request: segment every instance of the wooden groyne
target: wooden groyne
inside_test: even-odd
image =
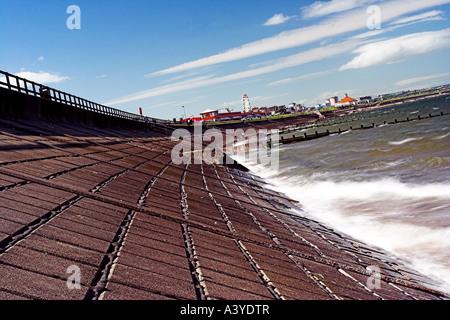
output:
[[[434,115],[430,113],[426,116],[408,117],[405,119],[395,119],[392,121],[383,121],[383,123],[378,123],[372,122],[371,124],[367,125],[362,124],[358,126],[351,126],[347,129],[338,128],[337,131],[330,131],[330,129],[326,129],[325,131],[315,130],[314,134],[309,134],[305,132],[301,135],[298,134],[299,128],[288,128],[284,129],[279,132],[279,143],[284,144],[288,144],[292,143],[297,142],[307,141],[333,135],[345,133],[350,131],[371,129],[385,125],[390,125],[408,122],[415,121],[450,115],[450,112],[445,113],[441,112],[438,114],[434,114]],[[310,126],[309,129],[316,127],[325,126],[334,126],[338,123],[332,123],[330,124],[322,124],[314,126]],[[355,119],[350,121],[343,121],[339,123],[341,123],[346,123],[356,121]],[[307,127],[305,127],[300,130],[303,130]]]

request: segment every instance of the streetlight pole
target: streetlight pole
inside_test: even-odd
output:
[[[184,119],[186,119],[186,115],[185,108],[183,105],[182,107],[184,111]]]

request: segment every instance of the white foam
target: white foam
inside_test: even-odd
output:
[[[341,232],[345,233],[364,242],[380,247],[409,262],[411,266],[420,272],[442,282],[441,291],[450,292],[450,264],[449,260],[450,244],[450,228],[444,226],[435,228],[425,225],[413,224],[414,220],[409,220],[404,217],[414,205],[432,201],[440,203],[450,200],[450,184],[434,184],[416,185],[406,184],[393,179],[384,179],[376,181],[343,181],[321,180],[308,180],[298,176],[290,177],[283,177],[277,172],[270,171],[262,166],[250,166],[252,171],[273,185],[273,188],[300,202],[305,212],[313,218],[322,222]],[[438,205],[430,210],[440,210]],[[406,209],[402,207],[406,203]]]
[[[439,136],[432,138],[434,140],[439,140],[444,139],[450,135],[450,131],[449,133]]]
[[[399,141],[389,141],[388,144],[393,145],[401,145],[412,141],[416,141],[422,139],[422,137],[418,137],[420,138],[407,138],[403,140]]]

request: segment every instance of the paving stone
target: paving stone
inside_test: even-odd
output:
[[[119,264],[115,268],[114,272],[110,280],[111,282],[134,287],[154,293],[154,294],[163,295],[176,299],[195,299],[196,297],[194,287],[190,279],[186,277],[186,280],[181,280],[173,278],[168,274],[163,276],[149,271],[134,268]]]
[[[103,296],[103,300],[131,300],[135,301],[146,300],[174,300],[174,298],[166,296],[161,294],[157,294],[143,289],[143,288],[139,289],[128,285],[124,285],[114,282],[109,283],[106,291]]]
[[[87,287],[81,285],[81,289],[69,289],[67,285],[67,280],[56,279],[52,277],[21,269],[16,267],[3,264],[0,264],[0,273],[3,275],[0,278],[0,292],[2,289],[15,292],[20,296],[31,297],[32,299],[57,300],[79,300],[83,299],[87,291]]]
[[[171,150],[177,143],[161,133],[132,131],[119,128],[105,128],[24,119],[19,122],[0,118],[0,244],[12,243],[7,250],[0,251],[0,299],[85,299],[95,290],[99,290],[99,298],[106,300],[137,300],[198,299],[203,289],[208,299],[247,300],[276,299],[275,289],[287,300],[378,299],[408,300],[413,298],[427,300],[450,298],[425,287],[434,287],[433,281],[393,260],[382,251],[340,234],[316,221],[293,214],[294,203],[269,188],[262,179],[250,173],[217,165],[198,164],[178,165],[171,163]],[[394,286],[383,280],[380,287],[371,291],[364,288],[368,276],[358,271],[375,264],[381,268],[382,275],[395,280]],[[80,290],[69,290],[66,283],[69,265],[80,266],[82,278]],[[81,200],[60,210],[59,206],[78,195],[65,191],[67,186],[80,189]],[[20,241],[10,242],[13,233],[21,233]],[[106,283],[99,282],[99,275],[105,275]],[[91,198],[103,195],[103,202]],[[136,212],[129,210],[129,205],[137,206]],[[146,186],[150,186],[149,193],[142,195]],[[52,214],[52,219],[41,219]],[[33,182],[26,183],[22,176]],[[26,225],[36,226],[27,230]]]

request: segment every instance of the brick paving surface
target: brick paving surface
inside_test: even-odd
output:
[[[175,165],[171,160],[171,150],[176,143],[166,136],[152,131],[136,132],[129,130],[94,128],[38,121],[0,119],[0,299],[97,299],[110,300],[143,299],[150,300],[197,299],[290,300],[379,299],[422,300],[449,299],[439,292],[432,280],[403,265],[384,252],[341,234],[318,222],[294,214],[292,209],[300,210],[297,203],[269,189],[261,179],[247,172],[220,165],[194,164]],[[369,286],[374,277],[365,269],[372,265],[378,266],[381,271],[378,287]],[[71,290],[73,276],[79,274],[80,286]]]

